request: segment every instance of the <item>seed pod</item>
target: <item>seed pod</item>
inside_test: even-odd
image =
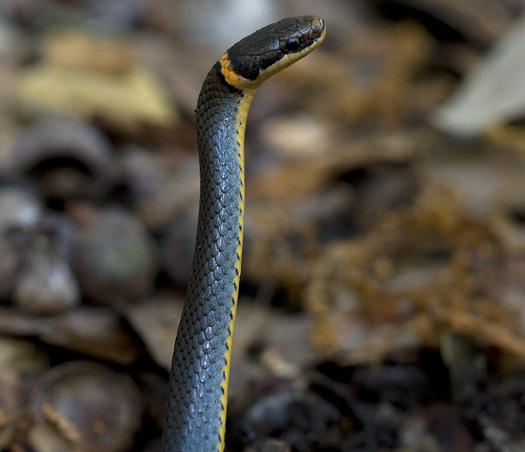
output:
[[[18,187],[12,186],[0,187],[0,230],[3,235],[11,230],[29,228],[35,225],[40,217],[42,208],[38,200],[28,191]]]
[[[134,435],[140,425],[143,403],[141,396],[132,380],[127,376],[113,371],[101,365],[88,362],[69,362],[55,367],[45,375],[39,383],[32,403],[35,422],[29,436],[30,444],[39,452],[51,452],[55,450],[77,452],[118,452],[126,450],[132,443]]]
[[[28,394],[33,386],[36,379],[49,368],[48,357],[42,348],[38,348],[35,344],[29,341],[5,337],[0,337],[0,450],[19,450],[14,447],[8,448],[21,437],[25,437],[24,424]]]
[[[57,314],[71,309],[80,302],[80,292],[75,278],[69,266],[68,256],[72,243],[72,227],[65,217],[49,215],[43,217],[34,227],[19,234],[20,263],[15,280],[14,299],[15,304],[23,311],[33,314]]]
[[[25,258],[23,272],[17,279],[14,295],[14,300],[17,306],[23,311],[34,314],[55,314],[70,310],[80,302],[80,293],[75,279],[67,263],[62,259],[54,257],[40,250],[31,250]]]
[[[129,300],[141,297],[148,293],[152,287],[157,270],[154,245],[141,222],[126,211],[119,209],[109,209],[97,213],[92,221],[85,225],[77,241],[76,251],[74,255],[75,271],[84,294],[93,300],[105,304],[118,300]]]
[[[69,199],[80,198],[97,199],[107,191],[107,180],[106,169],[109,165],[110,157],[109,141],[95,129],[85,124],[66,118],[53,118],[43,120],[26,128],[17,139],[12,150],[12,162],[14,170],[30,180],[42,197],[48,201],[62,202]]]
[[[15,243],[12,239],[12,235],[31,228],[38,222],[41,215],[42,208],[37,199],[24,189],[13,186],[0,187],[0,282],[0,298],[6,297],[13,291],[16,272],[20,265],[21,258],[20,253]]]

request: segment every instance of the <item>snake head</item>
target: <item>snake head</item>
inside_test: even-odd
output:
[[[266,79],[297,61],[311,52],[323,41],[326,31],[324,20],[316,16],[300,16],[284,19],[260,29],[236,43],[221,57],[221,63],[226,80],[236,79],[236,83],[230,83],[235,86],[243,82],[246,86],[253,85],[258,86]]]

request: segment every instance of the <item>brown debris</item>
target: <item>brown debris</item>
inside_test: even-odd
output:
[[[383,323],[397,325],[400,330],[411,331],[415,337],[425,332],[419,340],[430,345],[439,343],[439,335],[446,331],[470,335],[480,342],[519,356],[524,357],[525,332],[519,323],[509,324],[508,319],[516,319],[515,307],[502,305],[500,299],[491,291],[491,297],[487,292],[486,283],[501,284],[502,274],[495,276],[494,263],[506,254],[490,228],[463,216],[461,205],[451,192],[426,190],[421,195],[413,208],[390,215],[374,230],[361,239],[351,242],[334,244],[316,265],[311,276],[308,291],[308,308],[318,318],[317,343],[327,352],[345,355],[345,348],[354,349],[353,344],[342,342],[343,331],[328,320],[331,316],[332,306],[336,307],[337,317],[343,315],[376,325]],[[385,354],[401,346],[415,346],[417,341],[403,343],[401,334],[385,337],[385,344],[389,344]],[[369,347],[373,350],[381,335],[374,334]],[[377,356],[377,353],[367,353],[366,348],[359,344],[363,356]],[[342,287],[348,293],[344,296],[331,288]],[[352,302],[345,305],[345,298]],[[426,275],[422,265],[428,269]]]

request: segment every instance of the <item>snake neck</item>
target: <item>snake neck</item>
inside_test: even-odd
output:
[[[244,136],[246,117],[255,90],[235,88],[226,81],[217,62],[210,71],[200,93],[196,112],[201,184],[199,214],[195,251],[186,299],[177,335],[173,360],[163,450],[173,452],[224,451],[224,443],[230,362],[240,279],[244,222]]]
[[[222,263],[218,265],[226,274],[222,282],[230,288],[218,290],[219,297],[223,297],[224,308],[228,310],[229,323],[224,330],[227,334],[222,352],[224,363],[222,367],[220,426],[219,433],[221,440],[217,450],[221,452],[224,447],[224,441],[232,344],[236,315],[241,268],[243,244],[245,200],[245,186],[244,147],[246,119],[256,89],[238,89],[230,85],[225,79],[217,62],[208,75],[208,82],[203,85],[196,110],[201,178],[201,186],[199,216],[199,228],[197,234],[197,246],[205,241],[211,232],[218,241],[211,247],[224,245]],[[193,265],[194,270],[199,267],[202,260],[202,255],[197,248]],[[214,92],[214,100],[210,102],[209,91]],[[192,272],[192,276],[199,277],[198,270]]]

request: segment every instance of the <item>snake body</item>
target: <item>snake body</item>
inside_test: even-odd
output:
[[[257,88],[268,78],[309,53],[325,38],[325,26],[323,20],[313,15],[285,19],[256,31],[233,46],[213,65],[204,82],[198,99],[196,118],[201,182],[198,224],[195,249],[189,285],[176,339],[170,375],[169,391],[162,445],[162,452],[223,452],[224,444],[229,372],[241,266],[244,220],[244,136],[246,120],[250,104]]]

